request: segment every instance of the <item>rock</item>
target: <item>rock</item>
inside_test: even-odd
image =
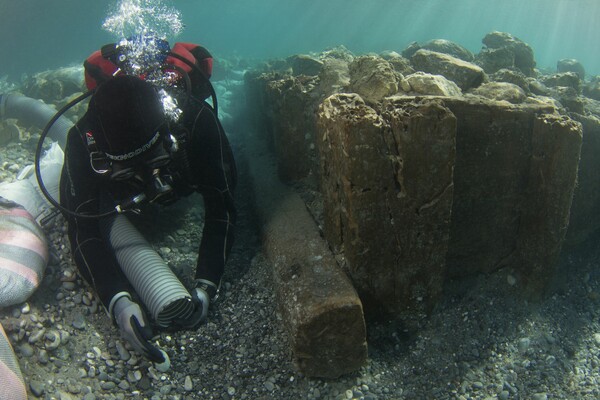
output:
[[[600,76],[596,76],[596,77],[592,79],[589,83],[586,83],[583,87],[583,94],[588,97],[596,100],[600,101]]]
[[[15,120],[2,120],[0,123],[0,146],[5,146],[9,143],[15,141],[19,141],[22,135],[21,131],[17,124]]]
[[[287,331],[295,365],[302,374],[311,377],[335,378],[341,375],[358,370],[367,359],[366,331],[361,302],[347,277],[339,267],[306,208],[304,203],[296,193],[280,183],[274,174],[268,173],[271,164],[263,142],[254,140],[249,144],[252,155],[249,165],[257,208],[262,224],[264,251],[273,266],[273,283],[285,330]]]
[[[326,97],[334,93],[343,91],[350,83],[350,79],[348,62],[337,58],[325,58],[319,74],[319,81],[318,90],[321,97]]]
[[[367,103],[376,103],[382,100],[384,97],[392,95],[398,92],[398,77],[390,63],[379,57],[375,56],[363,56],[357,58],[349,64],[350,80],[349,90],[359,94]]]
[[[593,116],[600,118],[600,101],[592,99],[590,99],[586,97],[579,97],[579,99],[583,102],[584,106],[584,112],[581,114]]]
[[[432,306],[441,292],[452,200],[452,171],[454,163],[454,148],[455,120],[448,111],[433,101],[407,105],[406,109],[397,109],[388,99],[384,104],[384,117],[368,106],[355,94],[332,95],[320,106],[318,114],[318,145],[320,157],[325,218],[324,235],[335,250],[343,247],[350,275],[369,315],[403,313],[410,309],[416,315]]]
[[[193,389],[193,383],[191,377],[188,375],[187,374],[184,380],[184,390],[188,392],[191,392]]]
[[[508,51],[512,54],[514,61],[514,67],[518,68],[522,73],[529,77],[536,75],[534,69],[536,65],[532,48],[530,46],[511,34],[503,32],[494,31],[489,33],[482,39],[482,43],[489,49],[503,49]]]
[[[401,83],[403,90],[409,94],[445,96],[462,96],[462,92],[458,86],[453,82],[440,75],[434,75],[421,72],[417,72],[406,77],[404,80],[408,85],[407,87],[403,85],[404,82]]]
[[[410,65],[410,60],[404,57],[397,55],[398,56],[393,56],[385,59],[391,64],[395,71],[402,75],[409,75],[415,72],[414,68]]]
[[[523,338],[522,338],[518,341],[517,348],[518,346],[518,351],[523,354],[527,352],[529,350],[531,343],[531,339],[527,337]]]
[[[293,77],[282,79],[269,82],[265,88],[268,101],[266,105],[272,117],[271,121],[273,134],[272,138],[277,158],[278,175],[285,182],[295,181],[306,177],[310,172],[316,157],[313,142],[314,144],[315,121],[314,110],[318,101],[312,94],[315,80],[303,80]]]
[[[471,63],[474,59],[473,53],[464,47],[451,41],[444,39],[434,39],[428,41],[421,45],[421,48],[441,53],[448,54],[452,56]]]
[[[291,65],[293,74],[294,76],[301,75],[314,76],[318,75],[323,65],[323,62],[312,57],[308,55],[295,55],[290,57],[289,57],[287,61]]]
[[[385,50],[379,54],[379,56],[387,61],[394,58],[405,58],[395,51],[391,50]]]
[[[34,348],[28,343],[24,343],[19,346],[19,348],[20,352],[23,357],[28,358],[34,355]]]
[[[29,382],[29,388],[32,394],[36,397],[40,397],[44,394],[45,390],[45,383],[33,380]]]
[[[506,48],[493,49],[483,48],[476,56],[475,63],[484,69],[487,74],[492,74],[503,69],[513,69],[515,64],[514,53],[510,49]]]
[[[55,70],[51,70],[35,74],[24,81],[22,87],[23,94],[29,97],[40,99],[48,103],[54,103],[60,101],[69,96],[83,91],[85,86],[83,79],[83,67],[78,66],[76,67],[67,67]]]
[[[585,112],[586,99],[578,94],[576,90],[570,87],[564,86],[558,86],[549,89],[550,93],[552,97],[559,101],[559,102],[567,111],[571,113],[584,114]]]
[[[527,97],[525,92],[519,86],[505,82],[489,82],[491,83],[486,83],[477,88],[472,90],[470,93],[493,100],[502,101],[506,101],[510,103],[517,104],[522,103],[525,99]]]
[[[421,46],[417,43],[419,42],[412,42],[402,51],[401,55],[405,58],[410,59],[417,51],[421,49]]]
[[[536,79],[532,78],[527,78],[527,79],[531,93],[540,96],[549,96],[550,94],[550,90],[541,82]]]
[[[571,72],[576,73],[582,82],[585,78],[585,70],[582,64],[578,60],[574,59],[562,59],[557,62],[557,73]]]
[[[496,82],[504,82],[511,83],[520,87],[526,93],[530,93],[530,84],[527,78],[524,74],[517,70],[503,68],[489,76],[490,80]]]
[[[476,65],[446,54],[425,50],[418,50],[411,58],[411,63],[416,70],[425,72],[437,75],[441,75],[454,82],[464,91],[478,86],[483,83],[486,79],[483,69]]]
[[[577,74],[573,72],[564,72],[566,73],[553,74],[555,75],[541,77],[540,80],[545,86],[550,87],[569,87],[573,89],[578,93],[581,93],[581,80]]]
[[[348,63],[352,62],[355,58],[352,52],[349,51],[345,46],[341,45],[324,51],[321,54],[321,59],[328,58],[333,58],[342,60]]]

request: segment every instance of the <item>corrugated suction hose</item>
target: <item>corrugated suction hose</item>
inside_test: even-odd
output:
[[[115,217],[103,219],[102,228],[109,238],[117,259],[123,271],[158,325],[164,327],[169,327],[174,319],[187,319],[192,315],[194,308],[189,292],[184,287],[161,257],[155,252],[146,240],[127,218],[121,214]]]

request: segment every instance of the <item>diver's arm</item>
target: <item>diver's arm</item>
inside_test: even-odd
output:
[[[200,245],[195,278],[201,280],[208,280],[218,286],[220,282],[233,242],[236,213],[233,195],[237,179],[235,161],[228,141],[225,135],[223,128],[210,107],[202,107],[197,114],[192,127],[192,136],[190,146],[192,176],[196,177],[198,188],[204,199],[205,219],[203,233]]]
[[[131,290],[114,257],[102,237],[98,219],[78,218],[71,216],[66,216],[68,223],[68,233],[73,257],[81,275],[95,290],[107,310],[113,296],[117,293]],[[99,209],[99,192],[102,188],[90,166],[88,152],[84,145],[76,124],[69,133],[65,150],[65,161],[61,176],[61,205],[72,211],[84,214],[95,215],[104,211]]]

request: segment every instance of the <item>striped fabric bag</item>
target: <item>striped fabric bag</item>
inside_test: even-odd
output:
[[[41,228],[27,211],[17,204],[0,197],[0,308],[24,302],[35,290],[41,282],[48,258],[48,250],[46,238]]]
[[[16,358],[11,345],[1,324],[0,326],[0,399],[25,400],[28,398],[24,381]]]

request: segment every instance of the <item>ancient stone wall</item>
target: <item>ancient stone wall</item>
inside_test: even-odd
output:
[[[516,269],[532,294],[542,294],[552,276],[564,241],[579,243],[599,229],[600,182],[595,178],[599,146],[597,117],[575,114],[562,107],[559,97],[549,98],[540,80],[532,80],[516,70],[501,70],[491,77],[481,68],[450,56],[418,49],[407,60],[399,55],[354,57],[343,49],[322,54],[310,75],[257,75],[249,83],[257,100],[249,99],[264,116],[260,130],[268,133],[276,155],[279,175],[287,183],[304,182],[307,176],[317,177],[322,208],[313,213],[328,242],[352,280],[368,313],[384,312],[403,316],[418,315],[435,305],[446,280],[492,272],[507,265]],[[423,65],[439,65],[437,75],[423,72]],[[586,113],[594,112],[595,103],[583,99]],[[478,78],[461,82],[467,71],[475,71]],[[511,39],[510,46],[527,47]],[[427,85],[416,85],[426,79]]]

